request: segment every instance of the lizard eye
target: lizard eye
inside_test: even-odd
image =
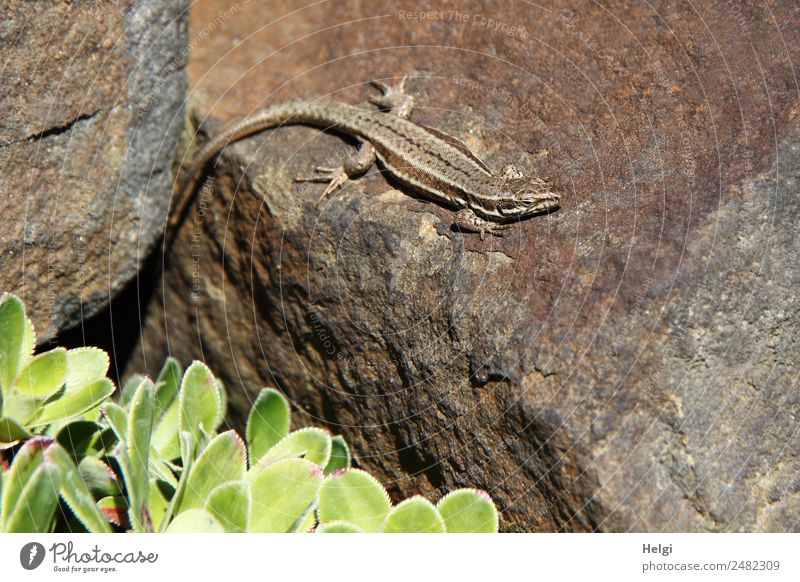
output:
[[[515,197],[518,200],[526,207],[526,211],[530,213],[547,210],[558,206],[560,199],[560,195],[549,182],[537,177],[524,179],[512,180],[509,186]]]

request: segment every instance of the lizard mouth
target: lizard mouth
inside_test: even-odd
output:
[[[548,180],[536,177],[530,178],[521,178],[509,180],[506,184],[506,191],[510,193],[509,200],[503,205],[505,210],[503,214],[509,218],[521,218],[550,211],[559,207],[561,196]]]
[[[478,205],[471,205],[470,208],[477,214],[486,219],[503,223],[520,221],[536,215],[549,213],[557,209],[560,205],[561,194],[554,192],[546,191],[528,195],[524,197],[515,197],[489,208]]]
[[[549,211],[558,208],[560,204],[561,195],[555,192],[540,192],[535,195],[522,200],[526,208],[524,213],[525,215]]]

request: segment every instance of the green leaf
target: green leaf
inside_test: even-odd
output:
[[[95,457],[85,457],[77,464],[81,479],[89,490],[98,497],[112,496],[120,494],[120,486],[114,473],[109,466],[99,459]]]
[[[35,412],[37,404],[37,400],[30,396],[26,396],[18,394],[13,394],[4,402],[3,413],[4,417],[14,420],[22,426],[28,427],[28,422],[33,416]]]
[[[46,457],[52,459],[61,469],[61,481],[60,494],[74,515],[90,533],[110,533],[111,531],[104,517],[96,505],[93,497],[87,485],[82,478],[78,468],[66,450],[58,444],[53,444],[46,452]]]
[[[37,409],[32,420],[28,422],[28,427],[36,427],[69,420],[78,416],[100,405],[114,392],[115,388],[112,382],[107,377],[93,383],[73,391],[68,391],[60,398]]]
[[[351,457],[348,445],[341,435],[336,435],[331,440],[332,448],[330,458],[326,466],[324,472],[326,476],[336,471],[351,468]]]
[[[180,456],[182,464],[183,472],[186,473],[186,477],[188,478],[188,472],[195,459],[197,446],[191,433],[187,431],[184,431],[179,434],[180,444]]]
[[[4,485],[3,495],[0,501],[0,519],[2,520],[0,529],[5,530],[6,520],[17,503],[24,486],[44,460],[44,450],[53,443],[51,439],[42,437],[36,437],[29,440],[19,449],[9,470]]]
[[[4,481],[2,505],[2,530],[6,532],[47,533],[52,529],[52,520],[57,502],[61,480],[60,467],[45,456],[46,449],[53,444],[51,439],[36,438],[28,441],[19,451]]]
[[[133,374],[124,384],[121,391],[120,399],[123,406],[127,407],[129,404],[140,384],[149,380],[146,376],[139,374]]]
[[[7,519],[5,531],[12,533],[48,533],[52,531],[54,513],[58,498],[58,492],[60,485],[60,468],[52,462],[44,462],[35,472],[25,486],[21,494],[20,499],[13,512]]]
[[[108,355],[104,350],[93,347],[82,347],[67,351],[67,369],[66,384],[68,392],[74,390],[81,388],[105,378],[107,372],[109,367],[109,359]]]
[[[92,447],[98,451],[98,454],[106,455],[112,455],[116,446],[120,443],[119,439],[115,432],[108,426],[102,425],[104,427],[97,436],[96,440],[93,444]]]
[[[366,472],[356,469],[351,469],[346,471],[334,473],[326,478],[322,486],[319,497],[319,518],[322,523],[333,521],[344,521],[352,523],[367,532],[378,532],[392,507],[388,494],[379,482]]]
[[[246,435],[249,448],[251,466],[255,465],[265,453],[287,435],[289,431],[291,414],[289,405],[285,398],[277,391],[266,387],[259,394],[254,403],[247,420]]]
[[[173,489],[177,487],[177,480],[174,473],[170,468],[170,464],[160,457],[157,451],[156,452],[151,445],[149,464],[151,477],[159,480],[171,486]]]
[[[194,451],[195,445],[191,433],[187,432],[183,432],[179,434],[180,446],[180,454],[183,465],[177,487],[167,508],[158,529],[159,533],[165,531],[170,522],[175,511],[182,501],[183,497],[194,460]]]
[[[415,496],[402,502],[392,509],[387,517],[382,529],[383,533],[445,533],[446,529],[444,521],[436,508],[426,498],[419,496]]]
[[[103,516],[108,522],[120,527],[129,528],[128,515],[128,507],[126,499],[122,496],[108,496],[99,500],[96,505]]]
[[[341,521],[334,521],[332,522],[328,522],[319,526],[315,531],[318,533],[366,533],[362,529],[352,523]]]
[[[175,399],[181,382],[182,370],[178,362],[173,357],[168,357],[158,375],[156,382],[156,414],[159,416],[164,413]]]
[[[205,509],[215,517],[224,527],[226,531],[233,533],[247,532],[248,526],[248,520],[250,512],[251,500],[249,484],[244,481],[232,481],[218,486],[209,495],[207,499]]]
[[[147,531],[151,529],[150,519],[147,509],[147,502],[149,498],[149,460],[150,440],[154,419],[154,385],[148,380],[140,384],[130,403],[126,441],[126,452],[125,461],[122,465],[130,504],[129,517],[134,531]]]
[[[168,502],[155,479],[151,479],[149,490],[148,506],[153,523],[158,524],[161,522],[168,506]]]
[[[499,518],[497,510],[490,497],[486,492],[474,489],[460,489],[450,493],[441,499],[436,506],[445,522],[448,533],[496,533],[499,528]]]
[[[65,383],[67,372],[67,351],[62,348],[56,348],[50,351],[35,356],[19,374],[16,379],[13,389],[17,393],[39,398],[46,398],[60,389]]]
[[[30,437],[30,433],[27,431],[14,420],[9,418],[0,418],[0,450],[14,444],[19,441]]]
[[[73,458],[78,459],[83,457],[89,452],[99,433],[102,428],[99,424],[88,420],[76,420],[65,425],[60,428],[56,435],[56,440]]]
[[[331,456],[332,442],[330,434],[325,430],[319,428],[309,427],[292,432],[274,446],[261,458],[258,465],[265,466],[278,460],[286,458],[302,458],[323,467],[327,465]]]
[[[119,442],[124,444],[127,440],[128,414],[125,409],[113,402],[107,402],[101,406],[101,412],[116,436]]]
[[[238,434],[231,430],[221,434],[214,438],[196,460],[190,472],[183,499],[177,513],[204,506],[207,498],[211,491],[221,485],[230,481],[239,481],[244,478],[247,465],[247,455],[245,446]]]
[[[256,474],[250,482],[251,500],[249,523],[249,532],[274,533],[289,532],[295,525],[301,523],[315,502],[323,477],[321,467],[303,459],[287,459],[262,468],[255,469]]]
[[[205,442],[204,434],[211,435],[221,423],[223,415],[222,402],[217,382],[207,367],[199,361],[195,361],[189,366],[184,375],[179,392],[180,411],[178,427],[180,431],[187,431],[191,433],[196,443],[200,444]]]
[[[25,350],[24,344],[26,324],[26,318],[23,303],[15,296],[7,293],[0,296],[0,388],[6,395],[13,383],[21,366],[26,363],[22,360],[22,355]]]
[[[167,529],[167,533],[222,533],[225,531],[222,525],[208,512],[202,509],[194,509],[184,512],[175,518],[171,523]]]
[[[163,413],[152,436],[152,442],[153,446],[159,453],[163,457],[167,459],[174,459],[180,456],[180,447],[178,435],[178,427],[179,405],[178,400],[173,400],[165,413]]]
[[[294,533],[306,533],[311,531],[317,523],[316,514],[316,503],[308,508],[305,518],[295,524],[290,531]]]
[[[19,359],[19,367],[20,369],[26,365],[33,356],[36,342],[36,334],[32,323],[27,316],[24,319],[22,340],[21,345],[21,349]]]
[[[224,417],[226,413],[228,400],[227,393],[224,383],[218,378],[215,378],[217,392],[219,396],[220,419],[220,423]]]

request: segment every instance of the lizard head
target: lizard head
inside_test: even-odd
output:
[[[559,207],[561,195],[555,190],[550,182],[537,177],[515,177],[505,179],[504,189],[514,202],[514,206],[506,209],[506,216],[520,218],[548,211]]]

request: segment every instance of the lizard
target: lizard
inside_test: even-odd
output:
[[[395,87],[376,80],[370,83],[381,92],[367,99],[379,109],[374,110],[333,101],[288,101],[274,105],[227,125],[204,145],[188,168],[185,179],[177,188],[177,209],[167,227],[174,231],[184,217],[206,166],[229,144],[270,128],[295,124],[308,125],[349,135],[360,141],[358,149],[337,167],[316,167],[314,176],[295,178],[299,182],[328,182],[327,186],[318,200],[319,204],[350,181],[365,173],[378,159],[383,167],[401,183],[425,198],[456,209],[454,224],[462,231],[478,233],[483,241],[487,233],[500,237],[511,222],[554,210],[560,204],[560,194],[549,181],[538,177],[526,177],[510,163],[498,176],[460,140],[443,132],[410,120],[415,98],[405,92],[406,76]]]

